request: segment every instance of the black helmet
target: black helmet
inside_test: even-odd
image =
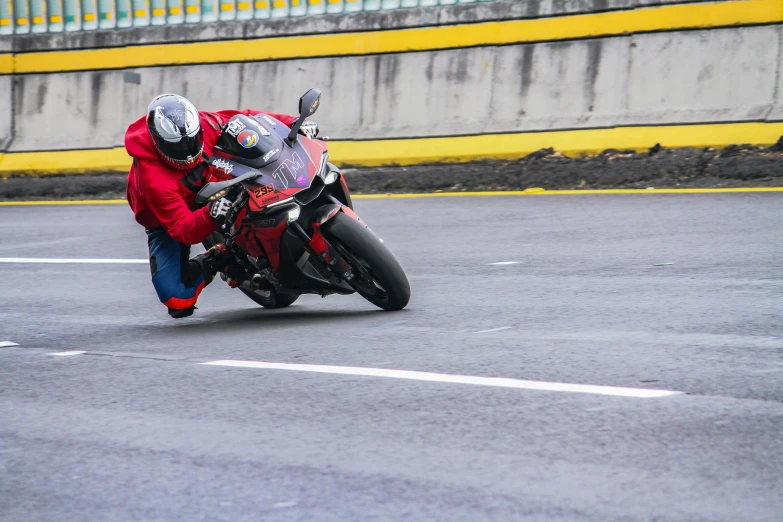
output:
[[[199,113],[193,104],[184,97],[173,94],[164,94],[153,99],[149,106],[146,120],[148,129],[156,149],[158,153],[165,162],[178,169],[189,169],[194,167],[200,162],[203,149],[203,139],[200,132]]]

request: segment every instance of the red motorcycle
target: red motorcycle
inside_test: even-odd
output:
[[[320,91],[312,88],[299,100],[299,120],[290,129],[279,121],[266,115],[251,116],[237,115],[227,122],[215,147],[210,164],[228,179],[205,184],[196,197],[198,204],[205,204],[227,195],[234,201],[228,221],[203,244],[208,248],[223,241],[234,256],[245,277],[239,288],[249,297],[266,308],[282,308],[290,305],[302,294],[309,293],[322,295],[358,293],[383,310],[401,310],[410,300],[410,287],[406,275],[394,256],[354,211],[348,187],[340,170],[329,162],[326,141],[297,134],[301,125],[320,105]]]

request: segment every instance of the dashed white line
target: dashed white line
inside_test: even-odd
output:
[[[227,360],[218,360],[199,364],[216,366],[309,372],[346,375],[379,377],[447,383],[475,385],[544,391],[581,393],[640,398],[658,398],[684,393],[678,391],[654,389],[645,389],[605,386],[522,380],[510,378],[484,377],[414,371],[392,370],[373,368],[263,362],[257,361]]]
[[[150,260],[144,259],[104,259],[96,258],[92,259],[46,258],[0,258],[0,263],[36,264],[148,264]]]
[[[20,344],[9,341],[0,341],[0,348],[12,347],[19,346],[19,345]]]
[[[519,264],[522,262],[516,261],[501,261],[503,262],[498,262],[490,263],[490,265],[500,266],[501,265],[510,265]]]
[[[67,356],[80,355],[86,353],[86,351],[66,351],[64,352],[59,352],[51,353],[48,355],[56,356],[60,356],[62,357]]]
[[[505,327],[501,327],[490,329],[474,332],[473,333],[481,334],[482,333],[488,333],[501,331],[506,330],[514,328],[509,326],[503,326]]]

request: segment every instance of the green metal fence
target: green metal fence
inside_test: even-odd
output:
[[[0,35],[55,32],[89,31],[100,29],[127,28],[153,25],[174,25],[186,23],[204,23],[222,21],[277,18],[363,11],[375,11],[426,6],[464,4],[496,0],[0,0]]]

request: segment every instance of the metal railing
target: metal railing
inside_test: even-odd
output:
[[[278,18],[364,11],[376,11],[425,6],[464,4],[496,0],[0,0],[0,35],[57,32],[89,31],[101,29],[129,28],[134,27],[241,20]]]

